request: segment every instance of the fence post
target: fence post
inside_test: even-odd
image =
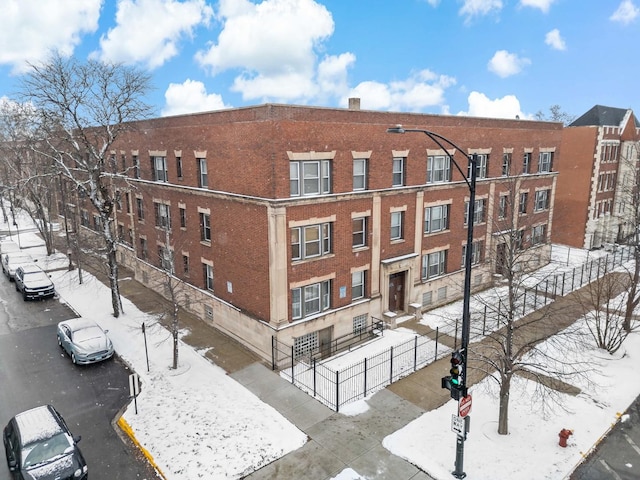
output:
[[[436,331],[435,346],[435,352],[434,363],[437,359],[438,352],[439,336],[439,327],[436,327]]]
[[[276,354],[276,348],[275,350],[276,341],[275,336],[272,336],[272,346],[271,344],[272,352],[272,370],[275,370],[276,368],[276,362],[275,358]]]
[[[295,365],[294,356],[294,347],[292,344],[291,349],[291,381],[295,386],[294,375],[294,369]]]
[[[525,315],[526,307],[526,303],[527,289],[524,290],[523,301],[523,308],[522,313],[523,317]]]
[[[336,390],[336,398],[335,409],[337,413],[339,410],[339,370],[336,370],[336,378],[335,382]]]
[[[317,362],[316,358],[313,358],[313,388],[314,398],[316,395],[316,362]]]
[[[552,296],[554,299],[557,295],[557,281],[558,277],[556,274],[554,277],[553,286],[553,291]]]
[[[393,383],[393,357],[394,359],[393,352],[393,346],[391,346],[390,349],[390,383]]]
[[[583,283],[584,269],[586,265],[587,264],[582,264],[581,267],[581,277],[579,286],[582,287]]]
[[[364,396],[366,399],[367,393],[367,367],[367,357],[365,357],[364,360]]]
[[[562,280],[562,284],[561,295],[563,298],[565,294],[564,290],[565,288],[565,280],[566,272],[563,272]]]
[[[574,289],[574,285],[576,270],[575,266],[572,273],[571,291],[575,290]]]
[[[417,334],[414,338],[414,373],[417,369],[417,355],[418,341],[418,337]]]
[[[534,312],[537,308],[537,304],[538,290],[538,286],[536,283],[534,290]]]

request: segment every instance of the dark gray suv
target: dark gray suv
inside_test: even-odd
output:
[[[14,480],[86,480],[88,476],[88,469],[84,458],[77,445],[81,437],[73,437],[62,417],[52,405],[44,405],[21,413],[12,418],[4,429],[3,438],[9,470],[13,473]]]
[[[16,291],[21,292],[24,300],[33,299],[39,299],[52,298],[55,293],[54,284],[48,275],[38,266],[32,263],[27,263],[16,268],[14,278]]]

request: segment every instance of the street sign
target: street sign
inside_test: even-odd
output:
[[[464,418],[456,415],[452,415],[451,426],[452,431],[461,436],[464,436],[465,428],[465,423]]]
[[[459,406],[459,414],[461,417],[465,417],[470,413],[472,404],[472,399],[471,395],[468,395],[460,399]]]

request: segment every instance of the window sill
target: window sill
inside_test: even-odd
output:
[[[369,246],[365,245],[361,245],[363,246],[356,246],[352,247],[352,252],[356,252],[365,251],[369,250]]]
[[[291,264],[294,266],[297,265],[314,262],[317,261],[331,258],[335,258],[335,254],[326,254],[328,255],[323,255],[309,258],[292,260]]]
[[[394,245],[395,244],[400,244],[405,243],[405,239],[401,238],[402,239],[392,239],[390,240],[390,244]]]
[[[211,245],[211,241],[201,240],[200,243],[201,245],[210,247]]]
[[[450,229],[445,229],[447,230],[443,230],[435,232],[423,232],[423,236],[426,237],[428,237],[442,234],[446,233],[450,233]]]

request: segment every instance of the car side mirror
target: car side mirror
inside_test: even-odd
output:
[[[14,459],[8,459],[8,463],[9,471],[13,472],[17,470],[17,461]]]
[[[82,437],[79,434],[78,436],[74,436],[73,439],[75,443],[81,442],[80,441]]]

